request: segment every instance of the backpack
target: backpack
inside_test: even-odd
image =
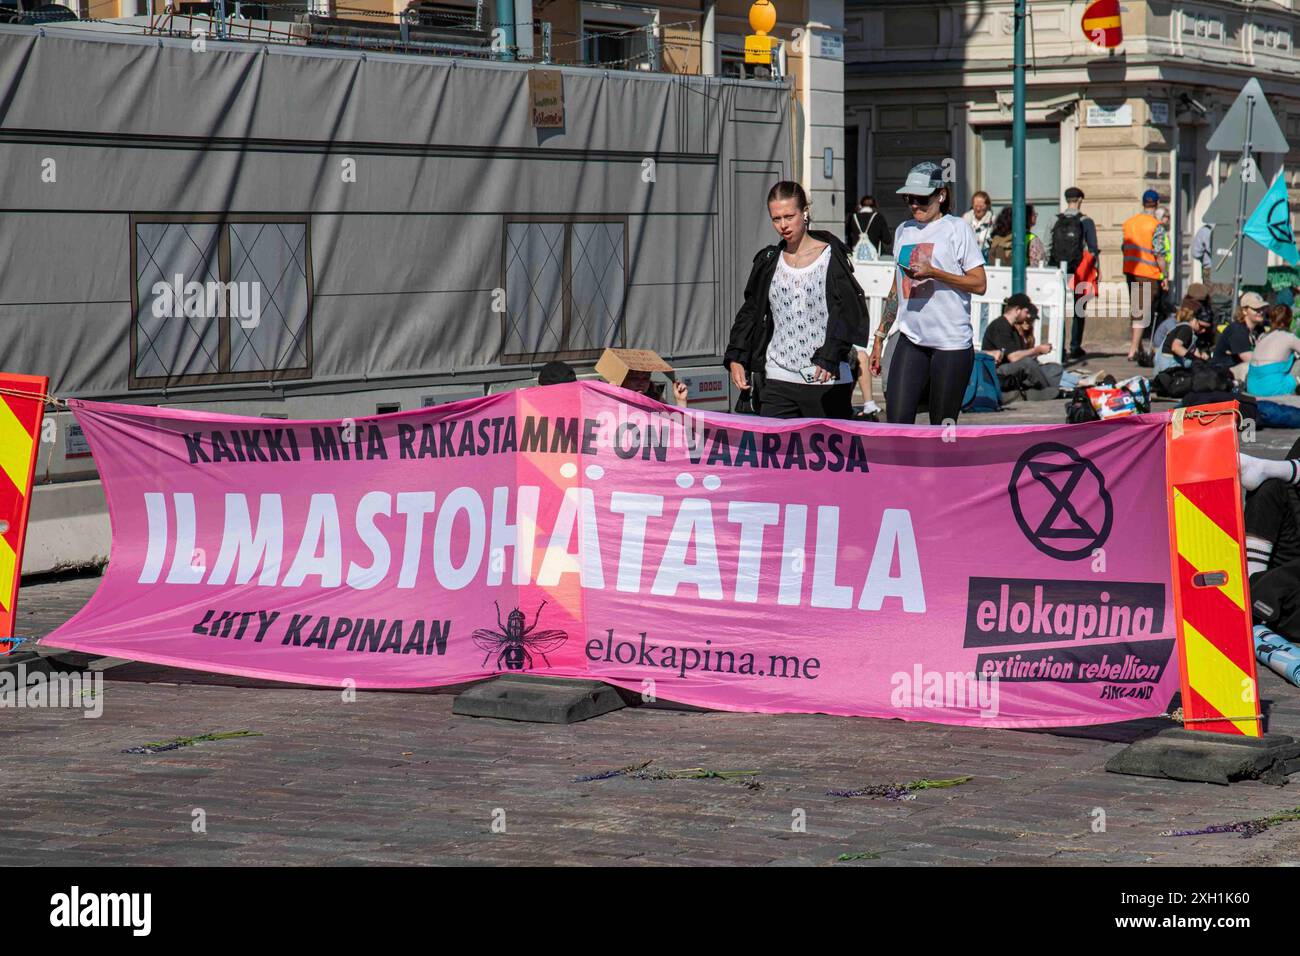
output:
[[[1173,399],[1182,399],[1192,390],[1193,373],[1190,369],[1183,367],[1171,367],[1157,374],[1152,381],[1152,389],[1156,395]]]
[[[1012,256],[1012,236],[1008,234],[1003,236],[993,236],[990,241],[988,258],[990,263],[996,265],[1010,265]]]
[[[1051,238],[1051,251],[1047,262],[1052,265],[1064,263],[1067,271],[1072,273],[1078,266],[1082,258],[1084,243],[1081,216],[1061,213],[1057,217],[1052,229]]]
[[[1079,424],[1100,419],[1090,399],[1087,386],[1076,386],[1066,404],[1066,421],[1070,424]]]
[[[981,352],[976,352],[970,380],[965,393],[961,410],[967,412],[995,412],[1001,410],[1001,389],[996,370],[996,361],[990,356]]]
[[[1236,383],[1230,369],[1203,363],[1196,363],[1192,370],[1192,378],[1190,391],[1195,393],[1212,392],[1234,392],[1236,388]]]

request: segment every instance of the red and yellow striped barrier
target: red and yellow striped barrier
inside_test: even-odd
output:
[[[1254,736],[1262,735],[1244,543],[1244,528],[1238,459],[1236,402],[1230,402],[1176,411],[1168,427],[1166,445],[1169,521],[1176,627],[1181,669],[1182,704],[1185,729]]]
[[[47,377],[0,373],[0,638],[14,636],[17,597],[33,480],[48,385]]]

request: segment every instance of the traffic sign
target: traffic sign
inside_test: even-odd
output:
[[[1202,222],[1235,225],[1240,211],[1244,208],[1247,214],[1261,202],[1267,190],[1257,170],[1250,182],[1243,182],[1241,164],[1235,164],[1228,179],[1220,186],[1217,195],[1203,215]],[[1241,200],[1241,193],[1244,187],[1246,193],[1244,207]]]
[[[1085,9],[1081,23],[1084,33],[1093,44],[1110,50],[1118,46],[1122,43],[1121,11],[1119,0],[1096,0]]]
[[[1285,153],[1289,151],[1288,144],[1257,79],[1251,78],[1245,85],[1207,143],[1207,149],[1214,152],[1241,153],[1249,133],[1250,151],[1258,153]],[[1246,126],[1249,118],[1249,131]]]

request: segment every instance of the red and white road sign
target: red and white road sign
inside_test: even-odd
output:
[[[1121,13],[1119,0],[1096,0],[1085,9],[1081,22],[1084,33],[1094,45],[1110,49],[1120,46],[1122,40]]]

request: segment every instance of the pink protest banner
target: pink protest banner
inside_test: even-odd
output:
[[[1178,688],[1165,501],[1164,416],[1136,416],[1079,426],[906,427],[766,419],[672,409],[624,390],[584,381],[354,421],[290,422],[73,401],[104,481],[114,536],[110,561],[97,594],[45,644],[99,654],[246,676],[337,686],[400,688],[446,685],[516,671],[599,679],[662,699],[727,710],[848,714],[991,726],[1067,726],[1158,715]]]

